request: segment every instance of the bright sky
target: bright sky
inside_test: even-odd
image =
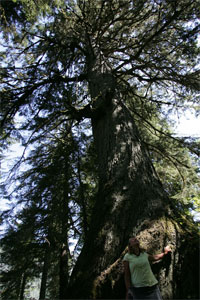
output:
[[[173,119],[177,122],[176,129],[177,134],[183,136],[199,137],[200,139],[200,116],[197,118],[195,118],[194,114],[188,111],[185,115],[177,116]]]

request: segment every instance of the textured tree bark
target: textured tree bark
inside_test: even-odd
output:
[[[175,278],[176,267],[180,258],[179,254],[180,240],[185,234],[174,219],[174,213],[170,206],[170,201],[159,180],[149,158],[148,153],[140,139],[137,129],[127,107],[122,102],[119,95],[113,93],[112,81],[101,75],[98,79],[94,77],[94,85],[90,84],[91,94],[94,100],[94,109],[100,108],[100,113],[95,115],[92,121],[94,138],[99,162],[99,189],[87,239],[72,274],[68,298],[98,298],[105,299],[112,298],[119,299],[125,297],[125,288],[123,280],[123,273],[121,260],[125,252],[128,238],[133,235],[137,235],[144,246],[151,252],[160,252],[166,244],[170,243],[173,248],[172,256],[153,267],[161,280],[161,289],[164,297],[172,299],[176,293],[177,284]]]

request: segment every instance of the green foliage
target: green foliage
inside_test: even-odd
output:
[[[199,113],[198,97],[200,88],[198,56],[199,10],[199,1],[183,0],[176,1],[128,0],[68,0],[22,0],[20,1],[1,1],[0,7],[2,32],[0,82],[2,140],[5,144],[10,137],[19,138],[26,149],[30,145],[35,146],[26,159],[22,156],[21,161],[27,164],[31,167],[22,173],[13,173],[12,182],[18,183],[16,189],[10,197],[11,204],[15,197],[18,206],[23,206],[16,214],[11,210],[3,214],[3,219],[11,223],[3,241],[3,258],[8,269],[3,275],[6,290],[4,298],[19,297],[19,284],[16,278],[21,279],[24,272],[28,272],[27,278],[32,279],[40,273],[45,254],[44,247],[45,241],[51,245],[52,254],[50,258],[51,265],[47,285],[50,298],[58,295],[59,269],[59,252],[63,242],[68,249],[71,237],[78,240],[74,253],[68,256],[68,267],[70,272],[77,254],[85,241],[90,223],[98,183],[97,164],[92,138],[88,133],[91,127],[88,117],[94,122],[97,113],[101,111],[97,99],[103,95],[96,95],[91,89],[91,84],[99,74],[103,76],[110,75],[115,79],[114,94],[129,107],[142,139],[148,148],[152,160],[165,189],[173,200],[178,210],[188,215],[191,208],[199,206],[199,172],[196,161],[199,150],[198,140],[174,137],[173,129],[169,124],[169,115],[176,110],[194,109]],[[107,86],[101,89],[106,99],[111,97],[112,85],[108,80]],[[22,251],[17,265],[15,250]],[[12,285],[14,289],[7,290],[8,284]],[[96,85],[101,85],[97,78]]]
[[[22,281],[25,275],[26,277],[26,283],[33,278],[38,275],[39,267],[37,260],[35,256],[36,244],[33,237],[32,233],[30,232],[31,228],[27,228],[26,224],[20,224],[15,221],[13,225],[8,228],[4,237],[1,241],[1,262],[2,266],[1,279],[1,285],[2,293],[1,295],[2,299],[18,299],[21,292]]]
[[[49,260],[51,262],[48,270],[47,295],[52,297],[59,294],[59,284],[60,264],[59,259],[61,246],[65,244],[68,250],[68,272],[71,272],[76,257],[83,243],[87,233],[91,211],[94,199],[94,192],[96,188],[95,170],[93,166],[94,161],[94,157],[92,149],[92,144],[87,144],[91,137],[83,133],[80,140],[78,132],[70,133],[69,123],[61,127],[59,132],[57,127],[55,132],[40,138],[40,143],[31,152],[26,160],[27,165],[29,166],[28,170],[24,171],[16,177],[11,179],[19,183],[15,190],[16,195],[15,200],[15,208],[18,207],[18,212],[13,215],[12,210],[3,213],[2,217],[4,221],[9,222],[8,228],[2,241],[2,260],[5,265],[5,271],[2,275],[3,300],[14,296],[7,287],[15,281],[16,276],[22,279],[24,272],[29,275],[27,277],[27,283],[40,275],[44,261],[46,245],[50,247]],[[76,239],[77,245],[73,252],[69,253],[69,247],[72,239]],[[13,288],[16,288],[15,299],[20,292],[20,284],[16,282]],[[29,257],[31,263],[27,267],[23,264],[28,263],[27,256]],[[13,246],[9,249],[8,239]],[[13,235],[8,233],[14,229]],[[14,250],[17,255],[12,255]],[[9,200],[12,201],[13,197],[12,195]],[[19,266],[15,264],[19,260]]]

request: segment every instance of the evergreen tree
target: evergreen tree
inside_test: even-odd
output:
[[[17,242],[11,236],[10,241],[13,245],[14,252],[22,254],[22,259],[30,259],[37,262],[37,268],[33,265],[31,271],[32,277],[29,275],[29,281],[37,277],[42,273],[41,280],[40,299],[44,299],[46,295],[54,298],[56,294],[59,299],[63,299],[67,285],[69,274],[73,265],[73,258],[69,251],[70,240],[73,236],[83,241],[87,230],[85,226],[89,217],[89,210],[88,206],[91,201],[87,201],[87,207],[84,203],[84,210],[81,209],[83,205],[85,196],[89,199],[87,183],[89,179],[89,175],[83,177],[82,172],[87,170],[90,165],[88,157],[84,163],[80,162],[84,158],[85,148],[83,140],[88,138],[82,136],[82,141],[79,146],[79,137],[73,136],[69,133],[70,127],[59,134],[58,130],[52,135],[40,138],[40,143],[29,155],[25,161],[30,168],[11,180],[19,182],[15,190],[16,196],[16,201],[15,208],[22,205],[22,209],[18,208],[18,213],[14,216],[9,210],[3,214],[4,219],[8,222],[19,224],[16,229],[16,233],[18,237]],[[4,299],[13,298],[12,290],[6,287],[10,282],[8,278],[10,271],[4,271],[2,284]],[[18,273],[13,273],[15,266],[16,255],[12,260],[6,259],[5,262],[8,262],[12,272],[12,280],[19,286],[17,279]],[[9,231],[2,240],[3,248],[3,252],[10,256],[12,255],[6,242],[9,236]],[[28,249],[33,249],[32,254],[20,250],[24,244],[23,240],[25,235],[21,232],[27,232],[26,242]],[[18,297],[15,293],[15,298],[23,298],[25,288],[27,288],[28,281],[23,281],[23,289],[19,290],[20,296]],[[4,263],[5,254],[1,257]],[[84,234],[81,237],[81,232],[85,230]],[[25,279],[23,273],[21,278]],[[82,167],[85,163],[86,167]],[[12,201],[12,195],[10,201]]]
[[[28,283],[36,276],[38,276],[39,266],[36,261],[35,252],[37,252],[37,244],[33,237],[32,229],[27,222],[22,225],[14,221],[13,224],[9,226],[5,236],[1,241],[1,263],[2,267],[1,278],[1,295],[2,299],[24,299],[25,293],[25,288]],[[33,220],[32,213],[31,215],[31,220]]]
[[[123,254],[128,238],[133,234],[137,234],[150,251],[160,250],[169,240],[173,247],[173,254],[170,261],[166,262],[158,269],[163,296],[167,298],[177,298],[197,297],[198,289],[192,273],[198,274],[195,263],[190,260],[192,256],[197,258],[198,236],[191,220],[184,219],[175,202],[170,199],[168,194],[161,183],[151,161],[158,158],[161,153],[177,166],[178,162],[174,152],[165,148],[164,136],[174,141],[173,150],[182,144],[195,154],[199,153],[198,144],[193,141],[175,138],[170,134],[165,121],[170,110],[185,108],[189,105],[198,109],[197,96],[199,91],[198,50],[197,40],[199,29],[198,0],[188,1],[117,0],[59,1],[52,2],[41,0],[37,2],[29,0],[12,4],[12,10],[8,13],[3,3],[2,8],[2,22],[4,38],[8,45],[3,52],[4,62],[1,78],[2,124],[6,133],[10,135],[25,129],[31,131],[31,135],[27,143],[39,141],[40,137],[52,132],[67,121],[71,120],[74,125],[86,118],[90,118],[98,164],[98,189],[90,219],[84,214],[85,200],[81,203],[84,228],[89,224],[81,253],[71,275],[69,288],[65,293],[65,298],[121,298],[123,292],[119,259]],[[17,129],[12,120],[17,113],[25,117],[22,127]],[[152,129],[156,133],[160,132],[160,143],[150,138],[149,133]],[[82,196],[82,182],[79,176],[80,192]],[[180,150],[179,156],[185,158],[185,152]],[[12,26],[6,27],[8,20],[12,20]],[[187,274],[187,280],[183,274]]]

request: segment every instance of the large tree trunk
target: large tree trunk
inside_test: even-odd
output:
[[[92,121],[94,138],[99,162],[99,189],[87,239],[72,274],[68,298],[125,298],[125,290],[121,260],[124,254],[129,236],[138,235],[142,244],[151,252],[160,252],[166,244],[170,243],[173,248],[172,256],[154,267],[160,279],[162,293],[164,297],[172,299],[176,293],[177,282],[176,278],[182,270],[177,266],[182,265],[179,251],[183,245],[181,239],[185,234],[174,218],[174,214],[168,197],[163,188],[157,176],[144,146],[140,138],[132,117],[127,108],[113,91],[112,78],[107,75],[102,75],[97,78],[93,77],[93,81],[90,85],[91,93],[94,100],[94,109],[101,108],[100,113],[95,115]]]

